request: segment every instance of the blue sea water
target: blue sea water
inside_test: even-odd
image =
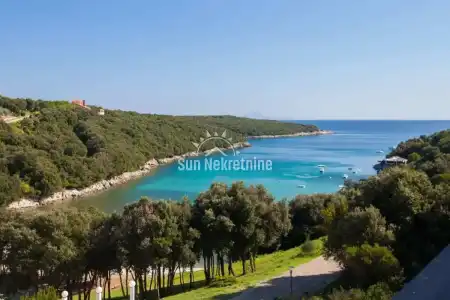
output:
[[[356,179],[365,178],[376,173],[371,167],[388,152],[390,148],[407,139],[450,128],[450,121],[294,121],[299,123],[316,125],[320,128],[335,131],[332,135],[313,136],[255,140],[251,140],[252,147],[239,150],[238,156],[232,157],[230,153],[225,159],[247,159],[270,160],[272,164],[272,170],[248,171],[236,170],[214,171],[202,169],[197,171],[181,171],[178,163],[176,163],[158,168],[150,175],[95,196],[75,202],[76,205],[94,205],[106,211],[120,210],[125,204],[135,201],[144,196],[156,199],[169,199],[178,200],[185,196],[195,199],[199,192],[206,190],[212,182],[223,182],[228,184],[241,180],[248,184],[262,184],[278,199],[291,198],[298,194],[307,194],[337,191],[344,181],[343,174],[347,174],[349,179]],[[317,165],[326,165],[325,172],[321,174]],[[359,170],[356,174],[352,173],[355,169]],[[384,153],[377,153],[381,149]]]

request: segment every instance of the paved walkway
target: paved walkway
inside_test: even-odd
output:
[[[339,275],[340,267],[335,261],[326,259],[322,257],[319,257],[309,262],[301,265],[293,269],[292,278],[292,283],[293,295],[299,297],[305,293],[312,293],[318,291],[336,279]],[[231,300],[272,300],[277,297],[288,296],[290,295],[290,288],[291,280],[289,271],[288,271],[281,275],[259,284],[255,287],[245,291]]]

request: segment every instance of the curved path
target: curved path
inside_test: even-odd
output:
[[[319,257],[309,262],[301,265],[294,268],[292,274],[292,285],[293,295],[297,297],[305,294],[306,293],[313,293],[323,288],[338,277],[340,272],[340,267],[335,261],[326,259],[322,257]],[[291,283],[290,274],[289,270],[283,274],[269,280],[265,281],[233,298],[231,300],[274,300],[276,297],[289,296]]]

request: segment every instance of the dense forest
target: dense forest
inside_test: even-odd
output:
[[[258,120],[228,116],[176,116],[145,114],[115,110],[107,110],[104,116],[98,115],[98,108],[93,106],[90,110],[73,105],[66,101],[36,101],[29,99],[12,99],[0,96],[0,107],[3,113],[9,112],[17,116],[28,116],[20,122],[8,124],[0,120],[0,206],[10,203],[22,197],[42,198],[64,188],[75,189],[86,187],[96,182],[116,176],[128,171],[136,170],[149,160],[175,156],[197,150],[192,143],[205,136],[205,131],[222,133],[227,129],[227,135],[235,141],[243,141],[247,136],[289,134],[299,132],[309,132],[319,130],[316,126],[264,120]],[[205,145],[205,149],[215,145]]]
[[[443,131],[427,136],[422,136],[418,138],[411,139],[405,142],[400,143],[394,151],[389,155],[392,156],[397,155],[407,159],[414,168],[424,172],[436,183],[444,181],[450,181],[450,132],[448,131]]]
[[[195,289],[192,267],[201,257],[205,262],[203,270],[207,285],[213,285],[218,281],[238,275],[231,262],[242,261],[241,275],[257,269],[255,257],[259,254],[295,247],[312,238],[325,236],[325,255],[338,261],[344,269],[343,274],[337,283],[340,288],[332,289],[311,299],[344,300],[391,299],[393,293],[402,287],[404,283],[413,277],[450,242],[450,184],[446,181],[432,181],[438,173],[426,173],[419,166],[436,164],[436,158],[449,153],[444,141],[450,134],[449,130],[420,139],[434,142],[441,156],[426,156],[428,143],[419,148],[414,140],[406,141],[391,153],[409,155],[413,153],[429,158],[413,160],[408,166],[389,168],[361,182],[348,181],[342,190],[333,194],[300,195],[289,201],[276,201],[263,186],[245,186],[241,181],[228,186],[217,182],[191,202],[185,199],[180,202],[144,199],[125,207],[121,214],[106,215],[93,209],[69,209],[16,212],[6,210],[0,214],[0,245],[1,249],[0,292],[13,293],[20,289],[41,289],[46,286],[70,290],[70,297],[76,293],[82,299],[89,299],[91,288],[96,284],[104,285],[107,297],[111,289],[109,280],[124,268],[126,279],[135,278],[138,283],[140,297],[145,298],[150,290],[159,290],[161,297],[173,292],[175,271],[180,268],[190,273],[189,282],[180,282],[184,290]],[[126,287],[122,287],[123,295],[127,293]]]

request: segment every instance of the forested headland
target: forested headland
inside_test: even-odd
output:
[[[137,170],[151,159],[168,158],[197,150],[193,144],[205,136],[205,131],[221,134],[226,130],[228,136],[236,142],[245,141],[247,136],[291,134],[301,132],[313,132],[319,130],[316,126],[265,120],[259,120],[229,116],[177,116],[146,114],[116,110],[106,110],[105,116],[98,115],[99,107],[91,106],[89,110],[65,101],[46,101],[27,99],[13,99],[0,96],[0,108],[3,114],[12,114],[16,116],[27,116],[21,122],[8,124],[0,120],[0,207],[22,198],[40,199],[63,189],[81,189],[103,180],[112,178],[126,172]],[[219,140],[218,145],[204,144],[204,151],[215,146],[221,146]]]
[[[192,290],[190,295],[195,295],[195,275],[191,267],[202,257],[205,262],[203,273],[206,286],[233,284],[232,278],[236,275],[254,272],[258,267],[255,259],[258,255],[295,247],[312,239],[322,237],[326,239],[324,254],[337,260],[344,269],[338,284],[342,286],[312,299],[388,299],[415,275],[450,242],[450,183],[445,179],[450,170],[449,151],[450,130],[401,143],[391,154],[408,156],[411,160],[408,166],[390,168],[359,182],[348,181],[342,190],[333,194],[300,195],[291,200],[276,201],[263,186],[245,186],[241,181],[229,186],[219,183],[212,184],[210,188],[191,201],[185,199],[179,202],[145,199],[125,207],[123,213],[106,215],[93,209],[48,209],[21,212],[5,211],[0,214],[1,293],[13,293],[20,289],[40,289],[49,286],[70,291],[69,298],[76,294],[82,299],[89,299],[91,288],[98,283],[105,287],[105,296],[110,296],[112,274],[128,275],[138,282],[140,296],[144,297],[157,287],[163,297],[174,292],[176,270],[185,269],[190,275],[187,282],[180,281],[184,291]],[[242,262],[238,271],[232,262]]]

